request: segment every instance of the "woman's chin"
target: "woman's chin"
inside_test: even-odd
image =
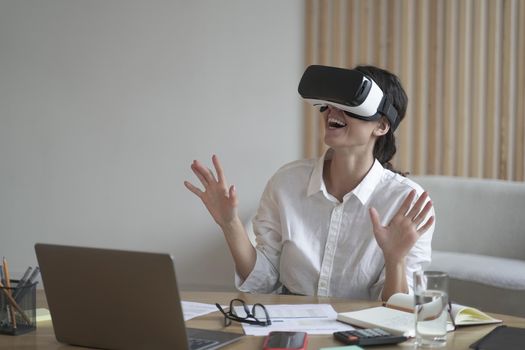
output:
[[[327,129],[326,131],[325,129],[324,140],[325,144],[329,146],[334,146],[338,144],[344,143],[344,142],[346,138],[346,133],[342,132],[345,130],[335,129],[336,130],[331,129]]]

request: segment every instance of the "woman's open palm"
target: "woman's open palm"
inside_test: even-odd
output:
[[[185,180],[184,184],[190,191],[200,198],[217,224],[222,227],[231,223],[237,218],[237,209],[238,201],[234,185],[229,188],[221,165],[216,155],[212,155],[212,159],[217,175],[216,177],[212,170],[203,166],[199,161],[193,161],[191,168],[204,187],[204,191],[193,185],[193,184]]]
[[[380,223],[379,214],[375,208],[370,208],[370,215],[376,240],[382,250],[386,260],[390,259],[396,261],[400,261],[405,258],[408,253],[420,236],[430,228],[434,221],[433,215],[426,222],[425,219],[432,209],[432,201],[426,202],[428,196],[428,192],[424,192],[410,209],[410,206],[416,195],[415,191],[411,191],[407,196],[399,209],[387,226],[382,226]]]

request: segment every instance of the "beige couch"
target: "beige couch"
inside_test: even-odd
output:
[[[432,262],[429,268],[448,272],[450,277],[450,297],[453,302],[477,307],[485,311],[509,314],[525,317],[525,183],[480,179],[438,176],[411,177],[429,192],[435,207],[437,221],[432,245],[433,249]]]

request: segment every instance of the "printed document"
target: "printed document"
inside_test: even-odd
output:
[[[352,326],[336,321],[337,313],[330,304],[289,304],[280,305],[265,305],[271,320],[272,324],[266,327],[242,323],[243,328],[246,335],[264,336],[273,331],[301,331],[310,334],[332,334],[333,332],[350,330],[354,329]],[[247,306],[251,309],[251,305]]]
[[[181,301],[182,309],[183,309],[184,321],[187,321],[193,318],[213,312],[218,311],[217,307],[213,304],[208,304],[195,302],[185,301]]]

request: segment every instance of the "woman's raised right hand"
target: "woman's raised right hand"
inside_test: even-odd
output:
[[[212,160],[217,174],[217,178],[211,169],[205,167],[197,160],[193,161],[191,168],[200,181],[204,188],[204,191],[195,186],[188,181],[184,182],[185,187],[201,199],[204,204],[217,224],[223,228],[233,224],[235,220],[238,220],[237,211],[238,201],[234,185],[228,186],[222,167],[216,155],[212,155]]]

